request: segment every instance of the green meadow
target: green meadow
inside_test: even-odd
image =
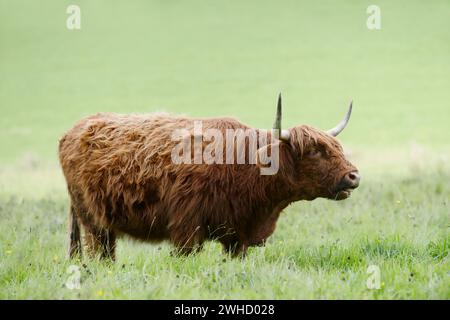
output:
[[[450,299],[450,18],[450,4],[447,0],[421,1],[232,1],[64,1],[0,0],[0,299],[413,299]],[[172,256],[170,244],[146,244],[123,238],[118,244],[117,261],[113,264],[86,259],[70,261],[67,257],[68,197],[57,154],[58,139],[81,117],[102,111],[133,113],[163,111],[191,116],[232,116],[254,127],[270,128],[273,123],[278,92],[283,93],[283,127],[288,128],[302,123],[325,129],[334,126],[343,116],[352,99],[354,108],[349,125],[339,137],[350,159],[359,169],[362,176],[361,185],[348,200],[337,202],[321,199],[293,204],[283,212],[275,232],[265,247],[250,249],[246,259],[230,259],[217,243],[209,242],[201,253],[185,257]],[[75,3],[81,8],[81,30],[68,30],[66,7]],[[367,6],[377,4],[381,10],[381,30],[368,30]],[[67,288],[73,276],[79,276],[80,288]]]

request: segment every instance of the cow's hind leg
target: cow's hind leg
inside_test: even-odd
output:
[[[98,257],[102,259],[109,259],[113,261],[115,260],[116,234],[112,231],[107,229],[90,226],[85,228],[85,240],[88,252],[91,257]]]
[[[75,208],[73,204],[72,203],[70,207],[69,220],[69,257],[71,258],[80,257],[81,259],[82,252],[82,248],[80,231],[80,227],[76,212],[75,213]]]

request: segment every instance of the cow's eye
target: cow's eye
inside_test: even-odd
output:
[[[310,150],[307,154],[308,157],[314,158],[318,158],[322,156],[322,152],[320,150],[316,149],[314,149]]]

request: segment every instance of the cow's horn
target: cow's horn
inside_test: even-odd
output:
[[[282,106],[282,104],[281,93],[280,92],[278,99],[277,110],[276,117],[273,128],[278,135],[279,135],[279,139],[285,141],[289,141],[290,137],[290,134],[288,130],[282,130],[281,127]]]
[[[352,105],[353,101],[352,101],[347,112],[347,113],[341,122],[335,127],[327,131],[328,134],[335,137],[336,136],[341,132],[343,131],[343,130],[346,126],[350,118],[352,110]]]

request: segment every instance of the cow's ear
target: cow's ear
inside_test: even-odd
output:
[[[271,167],[271,161],[278,161],[278,159],[274,159],[275,155],[278,158],[280,144],[279,140],[275,142],[267,145],[260,148],[256,151],[256,165],[261,168],[266,168]]]
[[[261,168],[262,167],[269,167],[270,165],[270,160],[267,155],[268,155],[268,150],[269,146],[267,145],[260,148],[256,151],[256,162],[257,167]]]

